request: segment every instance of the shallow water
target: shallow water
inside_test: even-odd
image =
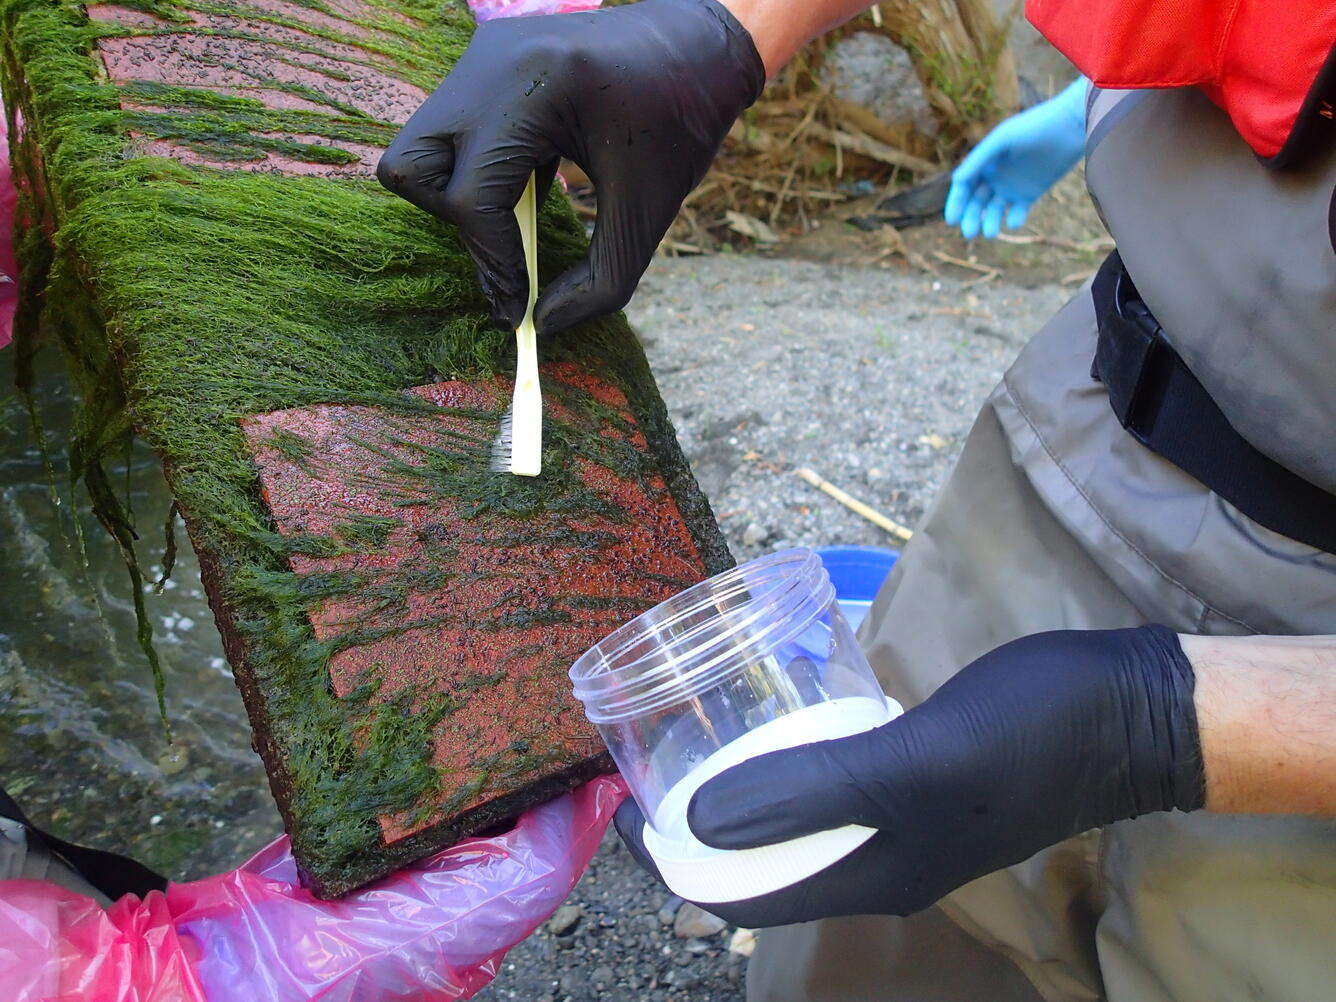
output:
[[[282,830],[260,760],[251,747],[248,723],[200,583],[198,564],[178,520],[178,561],[160,596],[149,585],[145,596],[166,680],[167,709],[174,740],[170,744],[159,719],[150,671],[137,642],[129,579],[115,544],[88,512],[82,493],[74,506],[65,473],[67,429],[73,403],[57,350],[50,346],[39,357],[38,405],[62,502],[53,505],[51,482],[25,410],[13,393],[14,349],[0,350],[0,781],[37,823],[70,840],[131,854],[177,880],[196,877],[234,866]],[[140,443],[113,477],[130,498],[138,528],[140,565],[156,580],[164,548],[163,526],[171,501],[157,459]],[[85,568],[72,519],[77,516],[86,542]]]

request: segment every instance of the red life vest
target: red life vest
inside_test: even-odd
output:
[[[1027,0],[1026,16],[1040,32],[1098,86],[1117,89],[1198,86],[1229,115],[1238,131],[1258,155],[1280,166],[1293,161],[1314,144],[1336,134],[1336,0]]]

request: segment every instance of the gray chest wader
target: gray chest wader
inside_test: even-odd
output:
[[[1091,377],[1100,328],[1088,286],[1036,335],[986,403],[951,478],[922,523],[863,626],[862,639],[888,692],[910,705],[921,701],[960,667],[999,644],[1040,630],[1123,627],[1156,620],[1188,634],[1336,634],[1336,556],[1267,527],[1150,449],[1123,427],[1103,383]],[[937,908],[909,919],[853,917],[762,932],[749,976],[750,1001],[1070,1002],[1105,999],[1115,1002],[1314,1002],[1336,996],[1336,823],[1319,819],[1218,816],[1202,813],[1152,815],[1078,837],[960,889]],[[1327,219],[1336,177],[1336,149],[1297,173],[1275,173],[1257,161],[1221,112],[1194,91],[1095,93],[1090,104],[1087,179],[1135,287],[1177,353],[1242,442],[1321,493],[1336,490],[1336,261]]]

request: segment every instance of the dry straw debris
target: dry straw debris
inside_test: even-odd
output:
[[[976,140],[1019,105],[1016,69],[1006,41],[1006,29],[1015,10],[999,23],[988,0],[894,0],[877,4],[846,26],[810,44],[769,85],[759,101],[734,125],[711,172],[687,200],[660,249],[667,254],[698,254],[745,247],[767,248],[806,231],[831,208],[858,196],[905,187],[941,172],[963,146]],[[884,35],[909,52],[936,123],[935,135],[927,135],[911,122],[887,122],[868,108],[834,96],[822,71],[831,48],[858,31]],[[595,198],[586,176],[569,164],[563,168],[579,212],[588,220],[596,215]]]

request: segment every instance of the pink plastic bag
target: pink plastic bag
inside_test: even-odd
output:
[[[96,901],[50,883],[33,880],[0,881],[0,998],[17,1002],[208,1002],[189,961],[192,949],[177,936],[165,896],[155,892],[142,901],[130,894],[105,911]]]
[[[626,789],[620,777],[604,777],[523,815],[512,830],[491,838],[470,839],[335,902],[320,902],[299,885],[286,838],[279,839],[235,871],[151,893],[142,901],[129,894],[105,912],[91,900],[42,881],[0,881],[0,998],[8,1002],[223,1002],[242,999],[269,1002],[437,1002],[469,998],[494,977],[505,951],[532,933],[565,898],[584,871]]]
[[[601,0],[469,0],[469,6],[475,16],[475,20],[480,23],[499,17],[521,16],[537,14],[552,14],[595,9],[600,5]]]

